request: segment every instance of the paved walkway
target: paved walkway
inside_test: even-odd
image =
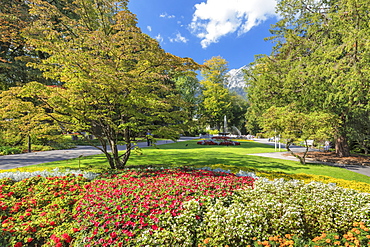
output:
[[[306,159],[307,162],[311,163],[315,163],[327,165],[340,167],[358,173],[365,175],[370,177],[370,166],[356,165],[349,165],[337,163],[333,163],[316,161],[312,159]],[[255,154],[249,154],[252,155],[280,159],[296,161],[300,160],[296,158],[295,157],[290,155],[289,156],[285,155],[290,153],[286,151],[286,152],[263,153]],[[292,146],[290,149],[294,152],[304,152],[306,148],[304,147],[296,146]],[[268,139],[255,139],[255,141],[261,143],[270,145],[275,146],[275,142],[268,142]],[[282,144],[281,145],[282,150],[285,150],[285,146],[286,145]],[[309,151],[318,151],[318,149],[311,149],[310,147]]]
[[[77,158],[80,156],[86,156],[99,154],[103,153],[98,149],[91,146],[79,146],[73,149],[63,150],[57,150],[38,152],[27,153],[17,154],[12,155],[0,156],[0,169],[10,169],[50,162],[70,159]],[[155,145],[160,145],[174,142],[170,140],[159,140]],[[195,137],[182,137],[177,141],[185,141],[195,139]],[[140,142],[136,145],[142,148],[147,147],[147,142]],[[119,150],[125,150],[125,146],[119,146]]]

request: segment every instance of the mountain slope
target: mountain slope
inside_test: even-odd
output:
[[[246,65],[238,69],[233,69],[228,72],[227,73],[228,78],[226,80],[226,86],[230,91],[235,92],[240,95],[244,97],[246,97],[245,86],[246,88],[246,82],[244,78],[244,74],[243,69],[247,69],[249,67]]]

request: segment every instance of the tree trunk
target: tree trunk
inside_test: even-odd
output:
[[[104,154],[105,155],[107,159],[111,169],[116,169],[116,165],[113,158],[112,159],[112,155],[108,152],[107,146],[107,143],[105,139],[103,137],[99,136],[97,136],[98,139],[102,147],[103,148],[99,148]]]
[[[118,169],[123,169],[125,166],[130,156],[131,152],[131,150],[133,147],[131,142],[130,129],[127,127],[124,131],[124,137],[126,144],[126,150],[122,157],[122,161],[121,159],[120,162]]]
[[[336,153],[339,157],[346,157],[350,156],[350,152],[347,139],[345,135],[342,135],[337,137],[335,145]]]
[[[107,152],[105,153],[104,153],[109,163],[111,169],[116,169],[115,163],[111,155]]]
[[[131,143],[127,143],[126,146],[126,150],[123,156],[122,155],[121,165],[122,163],[122,168],[118,168],[120,169],[123,169],[127,162],[129,158],[131,153],[132,145]]]
[[[116,140],[110,140],[110,144],[112,155],[113,161],[115,165],[116,170],[117,169],[121,169],[123,168],[121,162],[119,155],[119,153]]]
[[[302,157],[297,154],[294,153],[290,148],[291,144],[292,144],[291,142],[287,142],[286,147],[286,148],[291,154],[293,156],[299,159],[300,163],[304,165],[306,164],[306,163],[305,159],[308,151],[307,140],[306,143],[306,149],[303,156]]]

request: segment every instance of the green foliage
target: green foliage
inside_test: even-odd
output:
[[[28,12],[29,9],[28,2],[20,0],[2,0],[0,8],[0,90],[6,90],[14,86],[20,86],[32,81],[36,80],[44,84],[54,84],[57,82],[42,77],[42,73],[37,69],[27,67],[27,63],[35,61],[46,55],[35,51],[34,48],[28,45],[21,33],[22,29],[28,28],[31,24],[33,20]],[[63,0],[59,0],[57,2],[59,3]]]
[[[272,106],[283,107],[293,102],[298,111],[306,113],[324,111],[336,116],[339,121],[335,129],[336,151],[339,156],[345,156],[349,155],[347,140],[355,132],[362,132],[360,126],[353,123],[367,119],[370,99],[368,93],[370,86],[368,78],[370,72],[368,68],[370,47],[364,41],[370,34],[368,10],[369,2],[364,0],[312,1],[303,1],[286,0],[278,2],[278,12],[282,18],[274,27],[272,31],[274,36],[270,38],[277,43],[271,56],[262,56],[256,59],[248,94],[253,108],[250,113],[257,117]],[[352,134],[349,132],[352,127]]]
[[[308,150],[307,140],[312,139],[318,142],[327,140],[333,137],[333,134],[335,126],[336,117],[330,114],[323,112],[302,113],[296,111],[294,106],[288,106],[286,107],[270,107],[263,115],[262,126],[264,127],[264,131],[271,136],[280,136],[285,140],[288,151],[290,151],[290,145],[297,142],[302,139],[306,145],[306,151],[302,157],[294,155],[299,158],[302,163],[305,163],[305,156]]]
[[[22,150],[20,150],[20,149],[16,147],[0,146],[0,155],[18,154],[22,152]]]
[[[212,127],[220,131],[224,131],[222,129],[224,116],[230,117],[230,113],[229,109],[231,105],[231,96],[229,90],[225,86],[226,73],[228,69],[226,60],[219,56],[213,57],[204,63],[205,68],[201,69],[201,74],[203,78],[200,82],[203,87],[203,99],[201,107],[201,119]]]
[[[27,150],[28,141],[30,140],[34,144],[49,146],[60,144],[64,142],[61,129],[50,116],[47,116],[44,108],[40,107],[40,103],[29,98],[22,96],[23,88],[19,87],[14,87],[6,91],[2,91],[0,95],[0,145],[7,146],[15,146]]]
[[[127,8],[127,0],[118,4],[114,1],[93,0],[89,1],[78,0],[66,7],[70,12],[66,13],[45,1],[39,1],[35,0],[30,13],[37,18],[32,28],[23,31],[28,41],[32,45],[39,51],[49,54],[42,62],[28,64],[43,71],[45,77],[54,79],[63,83],[63,87],[47,87],[35,82],[28,84],[23,91],[23,95],[33,98],[42,103],[42,107],[48,108],[48,115],[57,121],[65,131],[90,133],[96,137],[100,143],[99,147],[105,155],[112,169],[123,168],[129,158],[133,148],[132,137],[137,134],[150,130],[154,134],[159,134],[172,138],[179,134],[182,128],[182,121],[187,116],[181,108],[182,100],[171,80],[190,70],[198,69],[198,65],[192,60],[188,58],[180,58],[168,53],[161,49],[157,41],[142,32],[136,25],[137,21],[135,16]],[[117,146],[120,141],[126,144],[126,153],[118,154]]]

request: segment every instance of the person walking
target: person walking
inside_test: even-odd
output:
[[[324,151],[327,152],[329,151],[330,146],[330,142],[329,141],[325,141],[324,147]]]
[[[146,134],[147,142],[147,146],[151,146],[152,144],[152,136],[149,130],[148,130]]]

